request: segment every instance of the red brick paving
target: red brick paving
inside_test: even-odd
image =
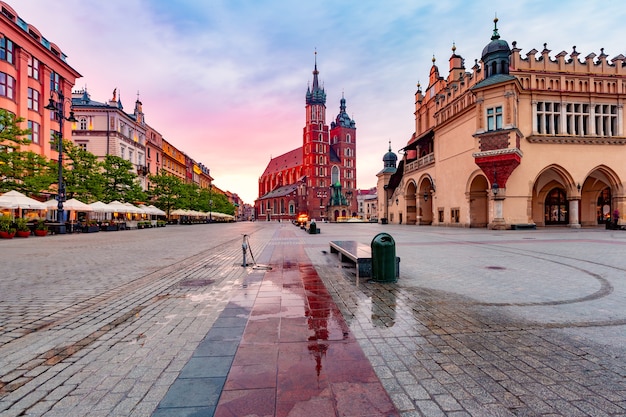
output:
[[[262,282],[240,344],[229,373],[215,413],[216,417],[247,416],[307,417],[314,416],[394,417],[399,415],[358,343],[351,333],[341,314],[301,246],[297,245],[277,245],[269,263],[273,268],[266,273]],[[280,237],[293,238],[294,232],[284,230]]]

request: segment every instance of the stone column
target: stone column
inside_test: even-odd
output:
[[[569,200],[569,220],[570,222],[568,226],[571,228],[581,228],[579,217],[579,207],[580,197],[577,197]]]

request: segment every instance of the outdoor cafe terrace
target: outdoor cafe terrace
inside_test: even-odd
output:
[[[11,238],[15,236],[24,237],[32,235],[39,235],[69,233],[89,233],[103,231],[112,231],[158,227],[163,227],[167,224],[187,224],[234,221],[234,216],[215,212],[202,212],[178,209],[171,212],[169,217],[166,212],[152,205],[136,205],[114,201],[109,203],[97,202],[87,204],[73,198],[63,202],[63,222],[58,222],[58,201],[54,199],[45,202],[41,202],[16,191],[10,191],[0,195],[0,237]]]

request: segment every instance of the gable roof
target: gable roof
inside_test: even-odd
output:
[[[303,149],[304,148],[300,147],[279,156],[275,157],[271,159],[262,175],[262,177],[288,169],[297,167],[303,164],[303,159]]]
[[[296,184],[288,184],[290,185],[283,186],[271,191],[263,196],[259,197],[259,201],[260,200],[271,198],[282,197],[287,195],[297,190],[298,185]]]

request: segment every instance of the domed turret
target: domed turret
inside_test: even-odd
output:
[[[384,168],[396,168],[397,156],[396,154],[392,152],[391,148],[391,144],[389,141],[389,151],[383,156]]]
[[[501,74],[509,74],[509,58],[511,51],[509,45],[505,40],[501,40],[498,32],[497,25],[498,19],[494,18],[494,30],[491,38],[491,42],[483,49],[481,59],[484,63],[485,75],[485,79],[494,75]]]

